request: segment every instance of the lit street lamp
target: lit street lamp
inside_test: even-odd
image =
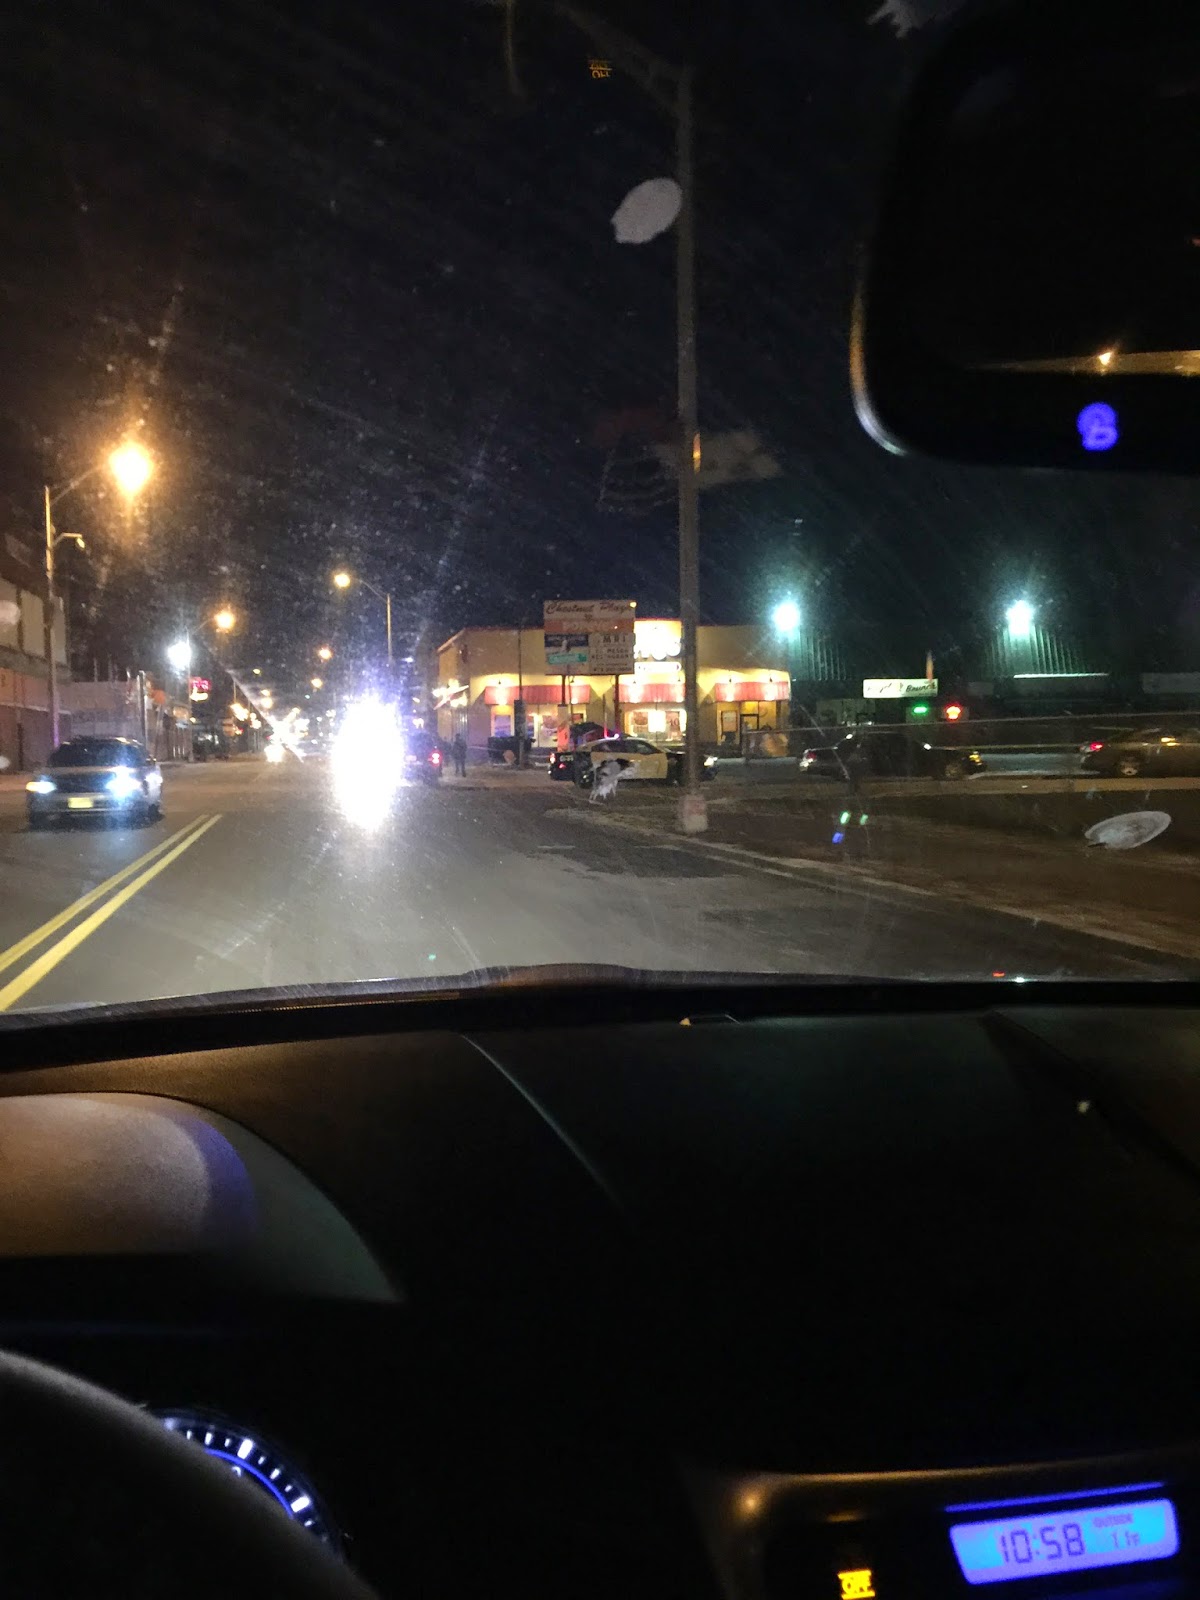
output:
[[[1034,607],[1025,599],[1019,599],[1007,607],[1006,620],[1009,636],[1013,639],[1028,639],[1032,631],[1034,615]]]
[[[143,447],[132,441],[119,446],[109,457],[109,465],[120,488],[128,496],[132,498],[144,487],[152,473],[153,467],[150,457]]]
[[[185,639],[176,642],[169,646],[166,652],[166,656],[169,664],[174,670],[182,674],[186,674],[190,668],[192,655],[190,641]]]
[[[782,636],[790,638],[794,636],[801,624],[801,610],[794,600],[789,599],[779,602],[773,609],[772,620],[775,630]]]
[[[333,656],[333,650],[327,645],[323,645],[316,650],[316,654],[319,660],[325,663],[329,662]]]
[[[386,619],[387,660],[390,674],[393,664],[392,611],[392,598],[390,592],[382,591],[368,580],[352,574],[344,569],[340,569],[332,574],[333,587],[343,591],[347,590],[356,582],[360,583],[384,602]]]
[[[131,441],[113,450],[106,463],[95,465],[53,493],[49,484],[44,486],[45,562],[46,596],[44,619],[44,647],[47,661],[50,743],[52,750],[59,744],[60,711],[58,678],[53,633],[56,601],[54,552],[59,543],[69,539],[83,549],[84,539],[78,534],[56,532],[54,525],[52,508],[61,499],[107,465],[121,490],[132,499],[148,481],[153,469],[151,459],[143,447]]]
[[[310,681],[312,689],[319,690],[324,686],[324,680],[318,676],[313,676]]]
[[[218,631],[227,633],[233,630],[237,621],[236,615],[229,607],[224,607],[216,612],[213,618],[213,624]]]

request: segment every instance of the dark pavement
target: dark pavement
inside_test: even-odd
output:
[[[23,796],[15,786],[0,794],[0,1010],[54,1007],[246,988],[463,973],[481,967],[552,963],[611,963],[649,969],[898,976],[1179,976],[1200,971],[1200,963],[1033,918],[983,909],[928,891],[896,887],[827,865],[728,853],[672,834],[669,794],[603,809],[538,773],[487,775],[400,790],[384,815],[339,802],[327,765],[244,761],[167,772],[165,821],[132,831],[89,823],[39,834],[24,830]]]

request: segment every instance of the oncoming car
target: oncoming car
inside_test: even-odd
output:
[[[139,742],[124,738],[79,737],[68,741],[54,749],[43,767],[26,785],[28,824],[33,829],[43,827],[61,816],[112,814],[129,822],[144,822],[161,817],[163,780],[159,764]]]

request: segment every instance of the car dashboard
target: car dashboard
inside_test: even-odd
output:
[[[903,986],[593,996],[514,990],[495,1000],[278,1006],[12,1033],[0,1090],[0,1340],[146,1406],[345,1558],[381,1595],[499,1593],[760,1600],[948,1600],[995,1583],[1021,1600],[1101,1592],[1129,1600],[1193,1593],[1200,1550],[1200,1460],[1195,1377],[1200,1330],[1200,1107],[1195,994],[1043,989],[1038,993]]]

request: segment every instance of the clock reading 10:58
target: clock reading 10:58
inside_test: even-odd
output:
[[[1002,1582],[1059,1572],[1160,1559],[1177,1554],[1179,1542],[1175,1512],[1171,1500],[1163,1499],[1045,1512],[1039,1508],[1024,1516],[953,1526],[949,1532],[962,1573],[971,1584]]]

